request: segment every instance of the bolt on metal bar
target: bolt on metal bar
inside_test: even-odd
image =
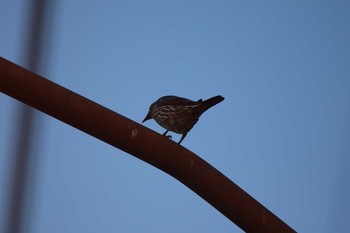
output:
[[[187,149],[151,130],[121,115],[67,89],[0,57],[0,91],[55,118],[99,139],[136,157],[154,166],[172,176],[191,189],[219,211],[243,230],[247,232],[296,232],[271,212],[225,176],[205,161]]]

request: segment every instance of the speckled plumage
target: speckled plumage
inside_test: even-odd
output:
[[[153,119],[161,126],[167,130],[163,135],[170,131],[180,134],[182,134],[182,138],[180,139],[179,144],[180,144],[187,134],[197,122],[200,116],[207,110],[211,107],[219,103],[225,99],[221,96],[216,96],[204,101],[201,99],[197,101],[193,101],[185,98],[174,96],[165,96],[160,98],[156,101],[150,106],[149,111],[143,122],[149,119]]]

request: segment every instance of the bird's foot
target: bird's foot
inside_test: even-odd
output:
[[[170,130],[166,130],[163,134],[163,136],[167,137],[168,139],[172,139],[172,136],[168,135],[166,135],[169,131]]]

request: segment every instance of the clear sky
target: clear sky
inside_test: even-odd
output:
[[[42,75],[137,122],[141,122],[152,102],[164,95],[177,95],[195,100],[220,94],[225,97],[225,101],[206,112],[185,139],[182,144],[218,169],[298,232],[350,232],[350,174],[349,170],[350,106],[350,1],[227,1],[81,1],[62,0],[55,4],[50,27],[52,33],[45,47]],[[170,176],[129,155],[44,114],[38,113],[39,124],[35,152],[38,156],[35,187],[30,200],[31,211],[25,231],[34,233],[117,232],[242,232],[234,224],[186,187]],[[23,65],[23,46],[26,29],[27,1],[23,0],[2,1],[0,9],[0,56]],[[0,93],[0,217],[4,219],[11,160],[18,102]],[[160,133],[165,131],[154,122],[149,121],[144,125]],[[180,135],[174,135],[173,140],[179,140]],[[0,228],[5,224],[0,219]]]

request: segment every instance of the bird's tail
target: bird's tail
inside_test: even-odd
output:
[[[208,109],[217,104],[223,101],[224,99],[225,98],[219,95],[214,97],[213,97],[206,100],[202,102],[203,104],[202,106],[204,107],[204,111],[208,110]]]

